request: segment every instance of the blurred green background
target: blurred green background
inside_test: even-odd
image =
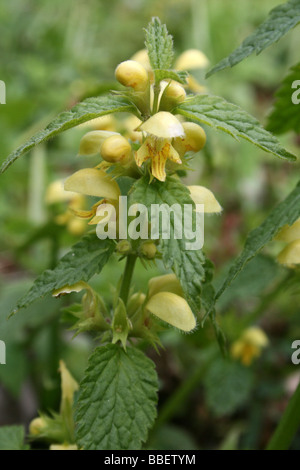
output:
[[[277,0],[140,0],[73,0],[12,1],[0,3],[1,45],[0,79],[6,83],[6,105],[0,105],[0,161],[59,112],[85,97],[105,92],[115,87],[114,70],[118,63],[129,58],[144,45],[143,29],[153,16],[159,16],[173,36],[177,55],[189,48],[198,48],[206,54],[212,66],[227,55],[263,21],[270,9],[278,4]],[[251,325],[251,318],[260,323],[270,338],[270,348],[249,368],[236,362],[228,364],[223,361],[209,324],[188,337],[170,329],[161,337],[165,348],[159,354],[149,350],[150,357],[156,362],[161,383],[159,420],[146,446],[157,449],[259,448],[264,446],[279,419],[299,373],[290,361],[292,341],[300,337],[299,284],[292,283],[284,289],[275,288],[288,273],[274,261],[281,245],[275,242],[267,247],[264,253],[251,262],[243,274],[224,295],[219,306],[220,322],[230,341],[236,339],[245,326]],[[45,203],[46,188],[54,180],[65,177],[86,164],[76,157],[83,128],[69,131],[23,157],[0,178],[0,338],[7,344],[7,366],[0,365],[0,424],[27,423],[41,410],[56,409],[59,402],[58,358],[63,358],[76,378],[80,379],[94,341],[90,336],[84,334],[71,342],[72,335],[60,321],[60,308],[71,300],[45,299],[7,321],[9,310],[38,274],[52,265],[79,238],[53,223],[54,216]],[[205,250],[215,263],[218,284],[233,258],[241,251],[246,234],[263,220],[275,203],[283,199],[299,180],[299,163],[292,165],[278,160],[254,147],[208,131],[207,149],[195,159],[187,182],[206,186],[213,190],[224,210],[223,215],[206,219]],[[296,29],[258,57],[251,57],[234,68],[222,72],[205,81],[204,72],[195,76],[209,91],[241,106],[265,124],[274,100],[274,93],[290,67],[299,60],[300,28]],[[92,284],[109,300],[121,266],[116,258]],[[163,271],[160,265],[147,271],[139,264],[134,281],[135,287],[145,291],[147,279]],[[288,134],[280,137],[281,143],[299,156],[299,136]],[[300,434],[292,446],[300,449]]]

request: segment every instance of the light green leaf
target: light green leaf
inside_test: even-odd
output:
[[[300,63],[291,68],[289,73],[282,83],[276,94],[276,100],[274,108],[269,117],[267,129],[277,134],[281,134],[292,130],[299,134],[300,132],[300,104],[296,104],[292,102],[292,96],[295,92],[300,97],[299,89],[300,85]],[[297,89],[292,88],[293,83],[298,81]]]
[[[216,295],[217,300],[236,277],[244,268],[249,261],[256,256],[263,247],[274,238],[280,228],[286,224],[291,225],[300,217],[300,181],[295,189],[289,194],[289,196],[273,209],[269,215],[261,225],[249,233],[242,253],[236,260],[230,269],[228,275]]]
[[[0,428],[0,450],[28,450],[29,446],[25,445],[24,442],[25,432],[23,426],[4,426]]]
[[[199,124],[204,124],[229,134],[237,140],[241,137],[262,149],[279,157],[285,159],[292,161],[296,160],[295,156],[283,148],[275,137],[261,126],[259,122],[252,116],[237,106],[228,102],[221,97],[206,95],[200,95],[187,100],[175,109],[174,113],[181,114],[188,120],[193,121]]]
[[[89,364],[81,384],[75,411],[76,432],[77,444],[87,450],[133,450],[140,449],[142,442],[145,442],[149,428],[153,425],[156,415],[158,381],[153,362],[138,349],[130,347],[125,352],[123,348],[117,345],[110,344],[106,346],[97,348],[89,359]]]
[[[31,288],[18,302],[12,313],[16,313],[20,309],[26,307],[42,297],[66,285],[71,285],[81,281],[87,282],[93,275],[100,272],[114,251],[115,247],[114,241],[109,239],[105,240],[99,240],[95,234],[91,234],[84,237],[81,241],[74,245],[70,252],[65,255],[59,262],[57,266],[52,270],[47,270],[38,277]]]
[[[174,53],[173,50],[173,40],[171,35],[169,35],[166,25],[161,24],[159,18],[152,18],[151,22],[149,23],[148,27],[145,31],[145,38],[146,36],[145,44],[148,51],[149,60],[151,65],[153,69],[169,69],[172,65]]]
[[[242,365],[237,362],[232,362],[218,358],[210,367],[204,379],[204,384],[206,395],[206,401],[208,406],[216,416],[221,416],[233,413],[245,403],[249,397],[253,386],[253,376],[251,370],[242,366]]]
[[[47,127],[36,134],[24,144],[23,144],[8,156],[1,166],[0,173],[2,173],[17,159],[39,144],[69,129],[77,126],[80,124],[104,115],[119,112],[134,112],[135,108],[134,106],[122,97],[114,96],[99,96],[101,97],[89,98],[74,106],[71,110],[63,112],[56,117]]]
[[[156,83],[161,81],[162,80],[167,80],[167,79],[176,81],[182,84],[186,84],[187,82],[188,73],[186,72],[171,70],[154,70],[155,78]]]
[[[240,62],[255,52],[257,55],[265,49],[277,41],[300,22],[300,0],[290,0],[283,4],[282,4],[271,10],[267,19],[249,36],[244,40],[242,44],[227,57],[222,60],[207,73],[207,77],[228,67],[232,67]]]
[[[170,219],[170,239],[165,240],[161,239],[161,247],[164,263],[167,268],[173,269],[182,286],[186,298],[194,313],[199,313],[201,305],[200,294],[206,275],[204,267],[206,260],[202,250],[186,250],[186,244],[187,240],[183,237],[180,239],[175,239],[174,234],[174,220],[172,216]],[[178,204],[183,208],[184,204],[194,205],[189,192],[186,186],[176,179],[168,177],[164,183],[156,180],[149,184],[149,177],[144,177],[135,184],[130,195],[130,204],[134,204],[142,201],[148,208],[150,214],[151,204],[166,204],[170,207],[174,204]],[[162,224],[160,224],[160,231],[162,228]]]

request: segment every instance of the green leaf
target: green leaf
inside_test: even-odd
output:
[[[216,295],[217,300],[229,286],[236,277],[244,268],[249,261],[256,256],[263,247],[275,237],[280,228],[286,224],[291,225],[300,217],[300,181],[295,189],[289,194],[289,196],[273,209],[269,215],[261,225],[249,233],[243,250],[240,256],[236,260],[230,270],[222,285],[219,289]]]
[[[31,288],[18,302],[12,313],[16,313],[20,309],[26,307],[42,297],[66,285],[71,285],[77,282],[82,281],[87,282],[94,274],[99,273],[107,262],[114,251],[115,247],[114,241],[109,239],[105,240],[99,240],[95,234],[91,234],[84,237],[81,241],[74,245],[70,252],[65,255],[59,262],[57,266],[52,270],[47,270],[38,277]]]
[[[174,220],[172,216],[170,219],[170,239],[165,240],[161,239],[161,247],[164,263],[167,268],[172,268],[181,283],[186,299],[190,305],[195,314],[200,312],[201,305],[200,294],[206,275],[204,267],[206,260],[202,250],[186,250],[186,240],[183,235],[182,239],[175,239],[174,234]],[[178,204],[183,208],[184,204],[194,205],[189,192],[186,186],[176,179],[168,177],[164,183],[156,180],[149,184],[149,177],[143,177],[133,187],[130,197],[129,204],[133,204],[143,201],[143,204],[147,206],[150,215],[151,204],[166,204],[170,207],[174,204]],[[160,231],[162,228],[162,224],[160,224]]]
[[[0,173],[2,173],[17,159],[39,144],[44,142],[61,133],[80,124],[104,115],[119,112],[132,112],[136,109],[133,105],[123,98],[116,96],[99,96],[101,97],[89,98],[76,105],[71,109],[60,114],[44,129],[40,131],[36,134],[24,144],[23,144],[8,156],[1,166]]]
[[[183,71],[167,70],[154,70],[155,77],[155,81],[156,83],[166,79],[174,80],[182,84],[186,84],[187,81],[188,73]]]
[[[23,426],[4,426],[0,428],[0,450],[28,450],[29,446],[25,445],[24,442],[25,432]]]
[[[222,359],[218,359],[211,365],[204,379],[204,384],[206,395],[206,401],[209,407],[217,417],[230,414],[234,412],[243,405],[244,405],[251,393],[253,384],[253,376],[251,370],[242,366],[242,365],[237,362],[230,362]]]
[[[300,63],[291,68],[289,73],[282,83],[276,94],[276,100],[274,108],[269,117],[267,129],[279,135],[292,130],[300,134],[300,105],[292,102],[292,95],[296,92],[299,96],[299,91],[292,87],[294,82],[298,81],[299,83],[297,88],[299,89],[300,71]]]
[[[173,40],[171,35],[169,35],[166,25],[162,25],[159,18],[154,17],[151,21],[145,31],[145,38],[146,36],[145,44],[147,49],[150,62],[153,69],[169,69],[172,65],[174,53],[173,50]]]
[[[207,77],[228,67],[232,67],[240,62],[255,52],[257,55],[265,49],[277,41],[300,22],[300,0],[291,0],[278,6],[270,11],[268,18],[249,36],[244,40],[242,44],[227,57],[222,60],[207,73]]]
[[[145,442],[149,428],[153,425],[156,415],[158,381],[153,362],[144,355],[139,349],[128,347],[126,353],[123,348],[117,345],[110,344],[103,347],[97,348],[89,359],[89,364],[84,377],[81,383],[75,411],[76,432],[78,445],[86,450],[131,450],[140,449],[142,442]]]
[[[175,109],[174,113],[181,114],[187,119],[195,122],[199,124],[205,124],[229,134],[237,140],[241,137],[262,149],[279,157],[285,159],[292,161],[296,160],[295,156],[284,149],[273,135],[263,128],[259,122],[252,116],[237,106],[228,102],[221,97],[206,95],[200,95],[187,100]]]

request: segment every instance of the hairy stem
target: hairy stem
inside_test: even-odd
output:
[[[127,304],[130,287],[133,273],[137,257],[134,255],[128,255],[127,258],[125,267],[122,279],[119,296],[123,301],[126,307]]]

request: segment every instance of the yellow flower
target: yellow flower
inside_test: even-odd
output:
[[[53,182],[49,185],[47,189],[45,198],[46,204],[50,205],[60,203],[68,203],[68,210],[56,216],[54,220],[56,224],[61,225],[66,225],[67,229],[71,234],[76,236],[84,233],[85,229],[85,225],[82,220],[77,220],[74,216],[74,212],[80,211],[84,204],[85,200],[84,196],[75,192],[64,191],[64,184],[63,180],[58,180]]]
[[[280,252],[277,258],[278,262],[291,268],[293,268],[300,264],[300,239],[291,242]]]
[[[121,194],[120,189],[116,181],[113,179],[103,171],[96,168],[86,168],[78,171],[69,177],[65,182],[65,191],[71,191],[90,196],[102,197],[105,199],[102,199],[92,206],[92,209],[88,211],[78,210],[72,210],[78,217],[86,219],[94,217],[89,223],[92,224],[98,224],[104,217],[106,220],[106,216],[101,216],[99,220],[96,215],[99,206],[108,203],[107,207],[111,209],[111,206],[117,207],[120,194]]]
[[[165,181],[166,177],[165,166],[168,159],[178,164],[182,163],[179,155],[172,145],[172,139],[176,137],[184,136],[184,130],[181,124],[177,118],[168,112],[161,111],[151,117],[140,126],[140,129],[147,134],[145,141],[135,155],[136,164],[140,167],[146,160],[151,159],[151,172],[154,177],[161,181]]]
[[[280,231],[276,237],[276,240],[283,241],[289,243],[294,241],[300,239],[300,218],[290,226],[286,224]]]
[[[104,160],[110,163],[118,163],[122,165],[125,165],[129,163],[132,152],[131,146],[128,140],[120,134],[116,134],[106,138],[102,144],[101,149],[101,155]]]
[[[174,141],[173,145],[179,154],[181,156],[185,155],[186,152],[190,151],[197,152],[201,150],[205,146],[206,140],[206,136],[205,132],[203,128],[197,124],[190,122],[184,122],[182,124],[184,131],[185,136],[181,137],[177,137]]]
[[[195,204],[203,204],[204,206],[204,212],[207,213],[220,213],[222,210],[222,208],[212,192],[207,188],[202,186],[198,186],[194,185],[195,186],[188,186],[189,192],[190,190],[191,197]]]
[[[185,51],[178,57],[178,58],[175,64],[175,69],[180,71],[206,68],[209,64],[209,62],[207,58],[204,53],[197,49],[189,49]]]
[[[267,337],[263,330],[258,327],[250,327],[244,331],[241,337],[231,345],[231,353],[232,357],[236,359],[240,359],[242,363],[246,366],[250,366],[254,359],[260,356],[263,348],[267,346],[269,342]]]
[[[78,155],[80,156],[85,155],[89,156],[90,155],[94,155],[100,152],[101,147],[104,141],[108,138],[114,135],[119,135],[115,132],[100,130],[96,130],[89,132],[83,136],[80,142]]]
[[[151,279],[148,284],[148,293],[145,306],[145,310],[156,316],[167,323],[183,331],[188,332],[192,330],[196,327],[196,320],[187,302],[183,297],[183,292],[180,283],[174,273],[160,276]]]
[[[151,297],[146,304],[145,309],[162,320],[179,329],[186,332],[193,330],[196,326],[196,320],[187,302],[182,297],[170,292],[159,292]]]

